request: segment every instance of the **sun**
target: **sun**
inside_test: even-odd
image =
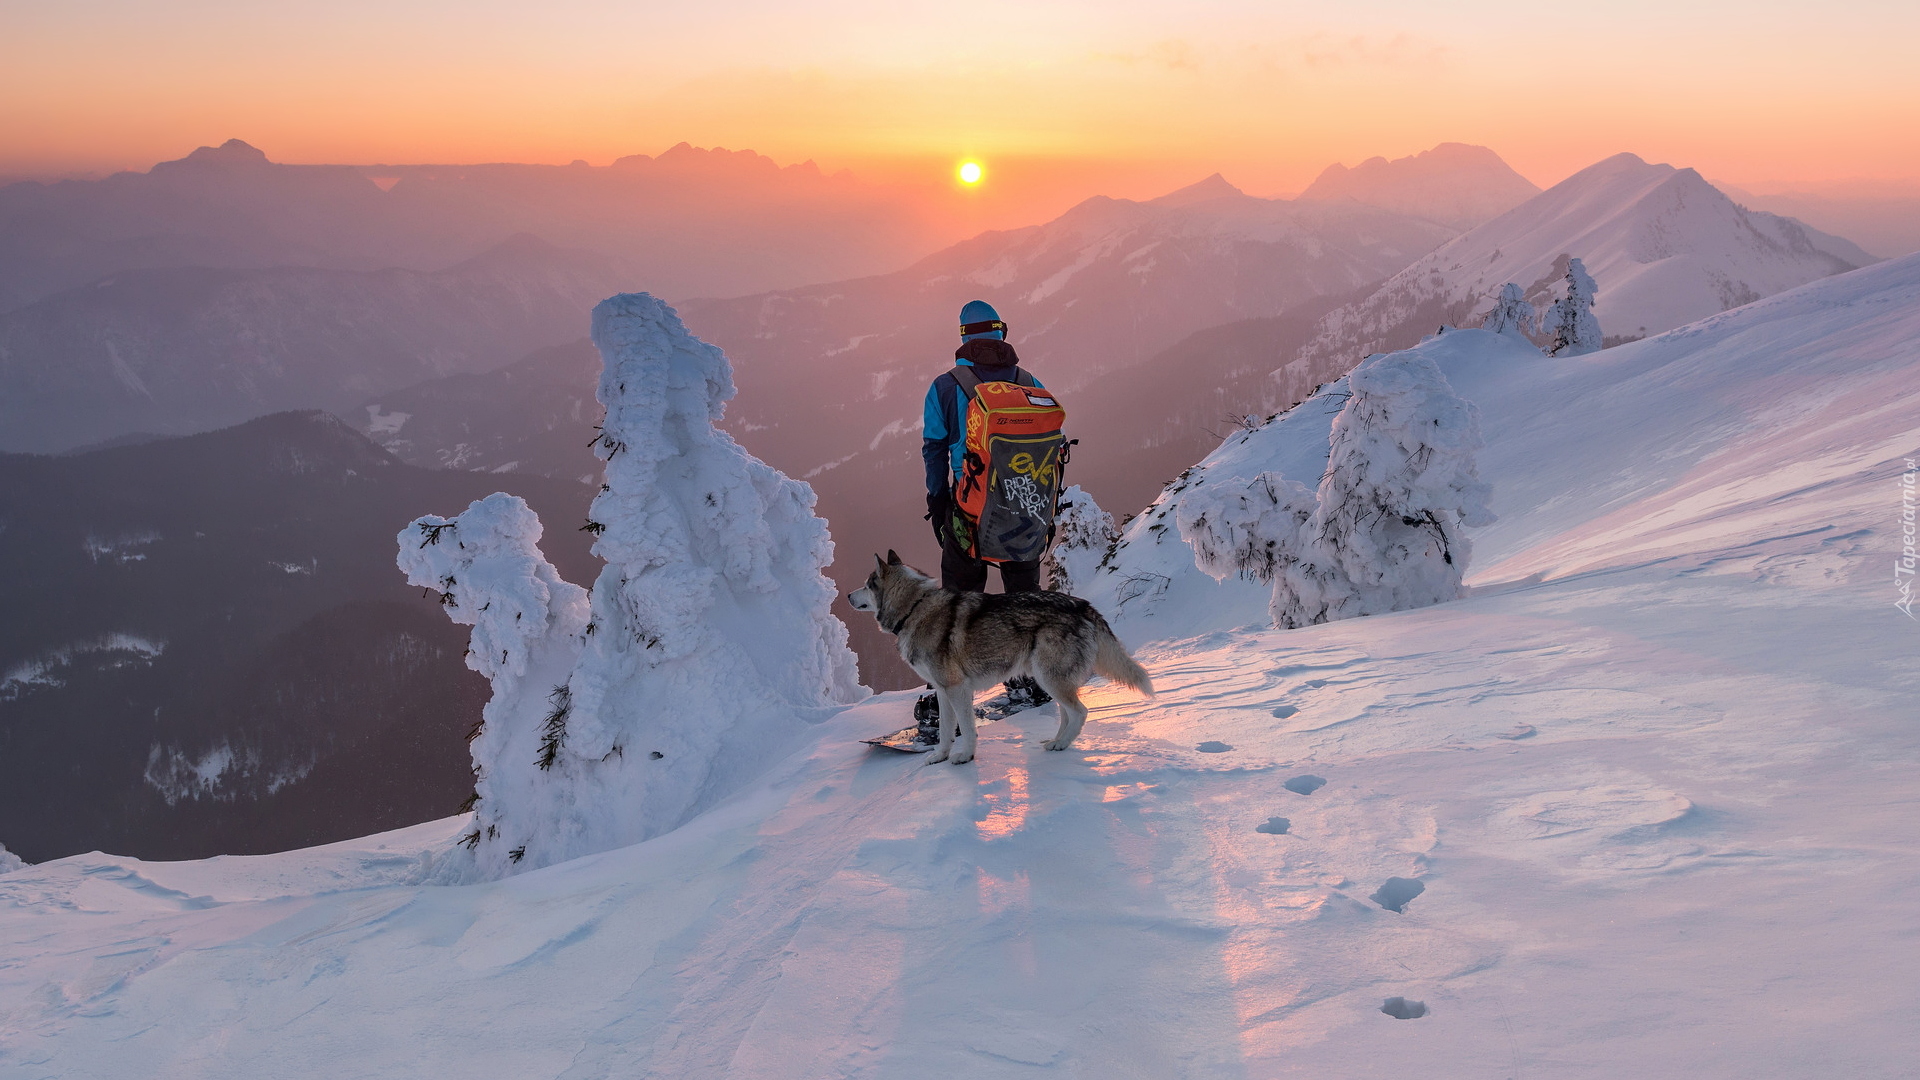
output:
[[[983,167],[976,161],[967,161],[958,166],[957,175],[961,183],[969,186],[978,184],[982,179],[984,174]]]

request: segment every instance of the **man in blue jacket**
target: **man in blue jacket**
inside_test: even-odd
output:
[[[953,496],[965,449],[965,422],[968,400],[951,370],[935,377],[926,395],[923,417],[923,458],[926,474],[928,516],[941,549],[941,587],[956,591],[986,591],[989,565],[998,566],[1004,593],[1040,591],[1039,561],[988,563],[969,554],[964,545],[953,536]],[[1006,325],[991,305],[978,299],[963,305],[959,316],[961,343],[955,354],[955,366],[972,367],[981,382],[1006,381],[1039,388],[1042,384],[1019,366],[1019,359],[1012,345],[1006,341]],[[1029,677],[1009,680],[1004,708],[990,701],[989,707],[1009,712],[1046,703],[1052,699]],[[937,739],[937,701],[931,693],[921,699],[915,715],[926,728],[926,714],[931,711]]]

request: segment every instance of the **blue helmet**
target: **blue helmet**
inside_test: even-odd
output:
[[[959,318],[962,343],[982,338],[1006,339],[1006,325],[992,306],[983,300],[971,300],[962,307]]]

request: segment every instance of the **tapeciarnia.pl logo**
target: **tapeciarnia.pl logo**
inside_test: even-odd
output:
[[[1906,468],[1900,477],[1901,495],[1901,524],[1902,544],[1900,557],[1896,560],[1894,578],[1898,596],[1895,605],[1911,618],[1917,618],[1914,613],[1912,588],[1916,570],[1916,482],[1920,480],[1920,467],[1916,467],[1916,459],[1904,458]]]

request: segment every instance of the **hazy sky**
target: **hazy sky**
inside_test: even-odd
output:
[[[1257,195],[1295,192],[1329,162],[1408,154],[1445,140],[1487,144],[1541,185],[1621,149],[1736,182],[1920,176],[1920,5],[1912,0],[1857,2],[1643,0],[1539,3],[1380,0],[1347,3],[986,0],[962,5],[836,0],[800,4],[749,0],[660,3],[343,0],[315,3],[214,0],[0,0],[0,173],[39,174],[146,166],[236,136],[292,162],[605,161],[690,140],[876,174],[942,170],[960,154],[1116,194],[1138,194],[1218,170]]]

